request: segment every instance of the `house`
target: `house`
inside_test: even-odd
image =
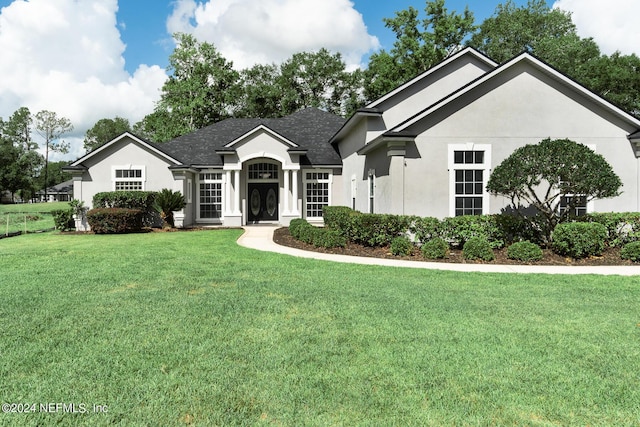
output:
[[[176,225],[217,224],[232,226],[264,222],[288,224],[292,218],[303,217],[311,221],[321,221],[323,205],[344,205],[366,212],[442,217],[460,215],[498,213],[509,207],[510,200],[489,195],[485,189],[492,169],[519,147],[549,138],[568,138],[586,145],[605,157],[624,183],[620,197],[594,201],[580,208],[590,211],[640,211],[640,121],[526,52],[501,65],[468,47],[361,109],[347,120],[316,109],[306,109],[286,117],[275,119],[228,119],[160,145],[126,133],[72,163],[66,170],[74,174],[74,194],[90,206],[93,195],[99,191],[172,189],[184,193],[188,206],[176,215]]]
[[[39,201],[43,202],[70,201],[73,199],[74,180],[69,180],[47,188],[47,197],[45,198],[45,190],[40,190],[36,192],[36,196]]]

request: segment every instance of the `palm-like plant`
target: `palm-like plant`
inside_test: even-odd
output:
[[[173,212],[183,209],[186,205],[184,198],[181,193],[177,191],[175,192],[166,188],[157,193],[154,204],[154,208],[159,212],[161,217],[164,222],[165,226],[168,226],[172,228],[175,226]]]

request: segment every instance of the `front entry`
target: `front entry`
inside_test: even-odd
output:
[[[275,183],[248,183],[249,206],[247,219],[249,223],[255,223],[261,221],[278,221],[278,197],[279,185],[276,181]]]

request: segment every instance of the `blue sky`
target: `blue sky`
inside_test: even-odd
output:
[[[174,45],[171,34],[178,31],[193,34],[197,39],[215,44],[219,51],[240,70],[258,63],[280,63],[296,52],[317,50],[322,47],[340,53],[350,68],[366,66],[368,56],[380,48],[391,49],[395,35],[384,27],[383,19],[411,6],[424,13],[426,0],[27,0],[0,0],[0,76],[0,117],[6,119],[20,107],[27,107],[34,113],[46,109],[70,119],[76,130],[65,137],[73,149],[65,158],[72,159],[83,155],[82,142],[85,132],[102,118],[124,117],[134,124],[152,111],[167,77],[165,69]],[[547,0],[549,5],[571,12],[581,37],[594,37],[604,53],[620,50],[626,54],[639,52],[640,29],[634,17],[640,16],[640,2],[636,0]],[[494,13],[497,5],[507,0],[446,0],[447,10],[461,13],[468,3],[478,24]],[[517,5],[525,5],[528,0],[514,0]]]

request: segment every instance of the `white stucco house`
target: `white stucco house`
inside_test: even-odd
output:
[[[160,145],[126,133],[72,163],[65,169],[74,175],[74,195],[90,207],[93,195],[101,191],[174,189],[184,194],[188,206],[176,215],[176,225],[215,224],[234,226],[264,222],[287,224],[294,218],[302,217],[312,221],[321,221],[323,205],[344,205],[366,212],[442,217],[460,215],[498,213],[509,206],[509,200],[488,195],[485,188],[492,169],[519,147],[549,138],[567,138],[586,145],[606,158],[623,182],[622,194],[616,198],[594,201],[583,207],[588,211],[640,211],[640,120],[598,96],[530,54],[522,54],[501,65],[468,47],[363,108],[347,120],[316,109],[306,109],[286,117],[275,119],[228,119]]]

